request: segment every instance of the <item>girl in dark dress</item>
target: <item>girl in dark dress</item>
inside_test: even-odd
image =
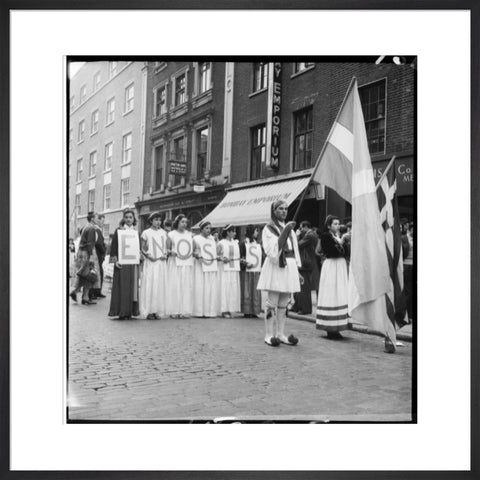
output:
[[[320,237],[322,251],[326,258],[322,266],[317,306],[317,311],[316,328],[327,331],[327,337],[333,339],[339,339],[343,338],[339,332],[348,328],[348,275],[343,242],[338,235],[340,223],[338,217],[329,215],[326,220],[326,230]]]
[[[249,271],[252,266],[246,260],[247,249],[250,244],[255,244],[259,245],[260,257],[258,261],[262,264],[262,250],[258,241],[260,234],[259,228],[251,225],[248,225],[246,229],[246,235],[244,240],[240,245],[241,269],[240,275],[241,285],[241,312],[248,318],[255,318],[261,313],[261,292],[257,288],[258,280],[261,272]]]
[[[128,229],[135,230],[136,223],[135,212],[131,209],[126,209],[123,213],[122,225],[115,232],[112,239],[110,254],[110,262],[114,264],[114,271],[109,316],[117,316],[121,320],[129,319],[133,316],[137,316],[140,314],[139,309],[139,291],[138,287],[139,269],[139,265],[121,265],[118,261],[118,231],[122,229]],[[138,234],[138,240],[140,245],[140,237]]]

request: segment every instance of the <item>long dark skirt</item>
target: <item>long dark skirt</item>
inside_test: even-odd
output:
[[[300,272],[304,279],[304,283],[301,286],[301,291],[294,294],[295,303],[291,311],[297,312],[301,312],[304,314],[311,314],[312,310],[311,289],[312,291],[311,276],[311,271],[304,271],[300,271]]]
[[[138,289],[138,266],[134,265],[123,265],[121,269],[120,269],[115,266],[114,271],[111,298],[109,316],[139,316]]]
[[[247,315],[259,315],[261,312],[261,291],[257,289],[258,280],[261,272],[251,272],[241,271],[241,312]]]

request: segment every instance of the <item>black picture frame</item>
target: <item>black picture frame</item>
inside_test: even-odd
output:
[[[479,154],[480,150],[480,2],[472,0],[421,0],[415,1],[363,0],[359,2],[352,0],[298,0],[294,2],[283,0],[272,2],[268,0],[235,0],[228,2],[216,0],[167,0],[160,3],[152,0],[139,0],[134,4],[124,0],[109,2],[103,0],[78,2],[30,0],[5,0],[0,7],[0,59],[1,63],[0,86],[0,204],[2,224],[10,225],[9,107],[10,95],[9,67],[10,55],[10,10],[77,9],[163,9],[332,9],[436,9],[469,10],[471,14],[471,269],[471,470],[465,471],[311,471],[165,471],[161,472],[145,471],[10,471],[10,419],[10,394],[9,390],[10,378],[9,340],[10,328],[9,279],[12,268],[8,253],[0,256],[0,472],[0,479],[171,479],[177,480],[196,479],[280,479],[363,479],[458,479],[480,478],[479,442],[480,420],[480,404],[479,400],[480,378],[478,346],[480,342],[480,329],[477,314],[480,310],[480,208]],[[0,234],[0,247],[2,252],[10,252],[10,231],[4,228]]]

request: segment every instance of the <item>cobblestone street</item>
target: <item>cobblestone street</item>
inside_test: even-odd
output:
[[[136,320],[118,321],[107,317],[109,298],[105,298],[92,307],[70,303],[69,346],[68,420],[159,420],[210,419],[223,416],[233,416],[245,419],[323,420],[358,421],[370,420],[403,421],[411,419],[412,346],[407,343],[393,355],[384,354],[382,338],[350,331],[345,333],[343,341],[326,340],[324,332],[317,331],[312,324],[292,319],[287,322],[287,332],[294,332],[300,339],[299,346],[271,348],[263,344],[263,320],[241,318]]]

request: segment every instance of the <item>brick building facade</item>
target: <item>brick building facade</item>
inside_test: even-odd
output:
[[[133,206],[141,194],[143,176],[144,134],[145,108],[143,94],[146,77],[143,62],[107,61],[86,62],[71,79],[69,86],[70,100],[68,156],[69,170],[69,237],[75,237],[78,229],[86,223],[86,217],[89,210],[105,214],[104,235],[112,234],[122,218],[122,209]]]
[[[231,85],[225,88],[229,73],[227,63],[170,61],[168,62],[148,62],[146,98],[146,141],[142,199],[137,204],[144,225],[150,211],[162,211],[166,218],[173,218],[180,213],[186,214],[191,225],[195,224],[215,207],[225,194],[225,186],[229,181],[229,153],[227,147],[230,141],[224,125],[231,112]]]
[[[391,157],[396,154],[397,181],[401,215],[413,216],[414,101],[415,71],[409,65],[354,63],[281,63],[281,68],[277,73],[281,83],[279,123],[279,136],[278,168],[269,168],[268,148],[269,125],[273,117],[269,116],[269,76],[273,73],[266,63],[235,63],[231,188],[244,188],[268,182],[309,175],[320,153],[353,76],[357,78],[366,124],[371,156],[375,174],[378,178]],[[326,192],[310,190],[298,220],[307,219],[316,225],[322,225],[326,214],[332,213],[344,218],[351,214],[351,207],[329,188]],[[297,204],[295,201],[289,210],[293,213]]]

